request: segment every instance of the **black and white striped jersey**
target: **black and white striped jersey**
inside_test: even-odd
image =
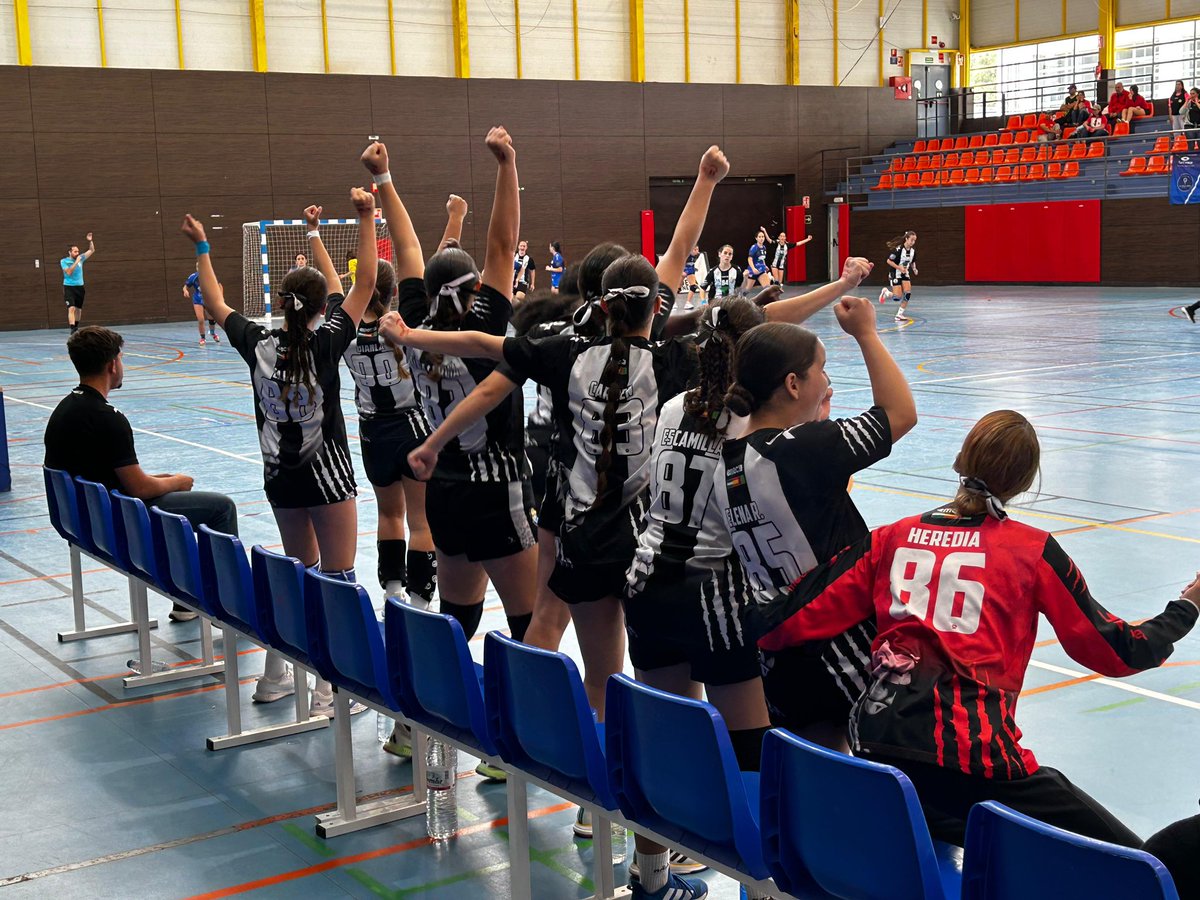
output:
[[[534,409],[529,413],[527,421],[530,427],[546,427],[554,425],[552,400],[549,388],[538,384]],[[529,330],[525,336],[535,340],[562,334],[572,335],[574,326],[571,320],[560,320],[540,323]]]
[[[915,248],[906,248],[902,246],[892,251],[888,259],[900,267],[910,268],[915,258]]]
[[[630,338],[626,383],[618,409],[618,425],[612,466],[608,474],[606,490],[597,503],[596,462],[600,455],[599,442],[607,396],[600,379],[611,354],[612,337],[585,338],[566,334],[535,340],[528,337],[506,339],[504,346],[504,373],[517,383],[529,378],[550,389],[557,442],[551,452],[566,476],[565,523],[570,526],[588,518],[595,524],[621,515],[644,491],[650,479],[651,446],[660,407],[665,401],[690,387],[698,368],[691,337],[657,342],[638,337]]]
[[[783,269],[785,265],[788,252],[790,246],[785,242],[780,242],[775,245],[772,268]]]
[[[770,606],[802,575],[868,533],[868,528],[845,489],[853,474],[889,456],[892,443],[890,426],[884,409],[875,407],[853,418],[805,423],[786,430],[761,429],[744,437],[726,441],[715,481],[715,500],[724,513],[728,533],[751,582],[757,603]]]
[[[287,332],[282,329],[270,330],[235,311],[227,317],[224,327],[231,344],[249,366],[255,398],[256,422],[268,481],[291,470],[313,466],[317,482],[329,488],[329,496],[338,496],[338,488],[354,484],[340,399],[339,359],[356,336],[354,326],[339,305],[321,326],[308,333],[307,347],[314,378],[313,389],[287,381]]]
[[[737,266],[731,265],[728,270],[722,270],[718,265],[709,270],[704,286],[708,297],[711,300],[732,296],[738,288],[740,272]]]
[[[380,337],[377,321],[361,322],[354,340],[346,350],[343,357],[355,384],[355,399],[358,412],[363,419],[406,412],[418,406],[411,375],[402,350],[391,347]]]
[[[439,479],[479,482],[515,482],[527,477],[529,472],[524,450],[523,399],[520,391],[513,391],[484,418],[472,425],[442,450],[434,476]],[[429,354],[407,347],[405,353],[416,394],[431,426],[436,429],[457,405],[497,367],[495,361]],[[504,335],[512,313],[511,301],[492,287],[483,284],[463,319],[459,330]],[[406,322],[422,322],[421,328],[428,328],[428,301],[422,279],[401,280],[399,292],[399,311]]]

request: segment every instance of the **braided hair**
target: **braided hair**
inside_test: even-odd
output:
[[[309,324],[324,311],[328,292],[326,280],[317,268],[305,266],[290,271],[284,278],[279,292],[285,326],[282,344],[279,350],[280,362],[288,385],[283,398],[285,406],[289,404],[299,386],[303,385],[311,398],[316,392],[314,361],[308,347],[310,333]]]
[[[596,495],[592,508],[599,507],[608,490],[608,474],[612,467],[618,429],[618,411],[623,394],[629,383],[630,347],[628,336],[644,325],[653,313],[657,297],[658,277],[654,267],[641,255],[626,254],[610,264],[604,271],[601,284],[603,301],[607,308],[608,332],[612,339],[609,356],[599,379],[605,402],[601,418],[602,426],[598,438],[599,450],[595,468],[597,474]]]
[[[458,247],[446,247],[432,256],[425,267],[424,282],[427,297],[430,303],[429,326],[433,331],[459,331],[479,284],[479,270],[470,254]],[[442,376],[443,355],[425,352],[420,357],[423,367],[432,381],[439,382]]]
[[[685,394],[684,403],[685,412],[698,418],[700,431],[710,438],[719,438],[722,433],[726,409],[725,397],[733,380],[733,366],[735,350],[738,339],[751,329],[765,321],[765,312],[758,305],[744,298],[725,298],[712,304],[701,323],[697,341],[700,379],[698,386]]]

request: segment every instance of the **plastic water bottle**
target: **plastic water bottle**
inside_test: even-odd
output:
[[[161,660],[151,660],[151,673],[155,673],[167,671],[171,668],[170,664]],[[135,675],[142,675],[142,669],[140,660],[136,658],[127,660],[127,666]]]
[[[451,837],[457,832],[458,816],[456,801],[456,783],[457,749],[440,741],[431,739],[428,743],[426,774],[427,802],[427,835],[437,842]]]
[[[377,737],[378,741],[381,745],[387,743],[391,735],[394,725],[393,719],[377,712]]]
[[[622,863],[627,859],[628,845],[628,832],[624,825],[613,821],[611,825],[612,860],[614,864],[618,864]]]

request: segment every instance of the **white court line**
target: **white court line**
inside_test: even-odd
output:
[[[990,378],[1001,379],[1031,373],[1085,367],[1093,369],[1105,368],[1135,362],[1160,360],[1184,356],[1197,356],[1197,351],[1186,351],[1184,352],[1122,359],[1105,362],[1085,362],[1028,368],[991,373],[983,373],[909,382],[913,386],[972,380],[982,378]]]
[[[1102,684],[1145,697],[1159,700],[1188,708],[1200,710],[1200,703],[1147,689],[1126,682],[1105,677],[1091,678],[1091,683]],[[1082,672],[1051,664],[1031,660],[1030,665],[1059,674],[1076,678],[1086,678],[1094,673]]]
[[[131,426],[133,431],[139,433],[186,445],[257,465],[263,464],[261,457],[251,458],[224,450],[173,436],[149,430]],[[11,393],[5,392],[4,396],[6,400],[31,406],[52,412],[54,407],[14,397]]]

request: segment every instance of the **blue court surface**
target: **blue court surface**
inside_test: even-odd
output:
[[[60,645],[54,635],[71,621],[67,547],[49,527],[41,472],[43,427],[50,411],[76,381],[64,348],[64,330],[0,334],[0,383],[5,391],[14,490],[0,497],[0,785],[6,813],[0,825],[0,897],[112,896],[503,897],[508,895],[504,788],[474,776],[475,760],[459,756],[458,802],[463,833],[445,846],[430,845],[420,817],[324,841],[313,836],[312,814],[335,802],[331,729],[234,749],[206,752],[203,738],[225,730],[220,681],[214,678],[125,691],[120,683],[137,645],[131,633]],[[1132,621],[1158,613],[1200,567],[1200,332],[1177,309],[1194,298],[1181,291],[981,287],[925,290],[918,287],[906,326],[893,324],[894,304],[878,308],[881,330],[914,385],[921,422],[884,463],[858,477],[852,496],[872,525],[931,508],[954,494],[953,456],[972,422],[989,410],[1014,407],[1036,423],[1044,449],[1040,488],[1017,503],[1016,517],[1056,533],[1083,570],[1094,593],[1116,613]],[[1047,628],[1040,636],[1018,716],[1029,747],[1111,808],[1142,836],[1198,810],[1194,750],[1200,738],[1200,635],[1185,638],[1166,667],[1119,682],[1091,676],[1064,654]],[[246,367],[226,343],[197,348],[195,323],[125,327],[126,385],[111,398],[135,426],[138,452],[146,471],[191,473],[198,489],[224,491],[238,501],[243,542],[278,546],[279,537],[261,489],[261,467]],[[572,898],[590,895],[591,843],[572,838],[573,808],[532,786],[529,797],[535,897]],[[810,324],[827,341],[836,415],[854,414],[871,403],[857,348],[825,310]],[[379,751],[374,712],[354,718],[359,793],[397,792],[411,785],[411,766]],[[156,657],[174,663],[199,653],[199,623],[167,623],[168,601],[151,595]],[[90,620],[128,616],[125,580],[84,559]],[[375,503],[368,486],[359,497],[359,574],[375,597]],[[248,701],[262,653],[243,656],[246,727],[287,718],[289,702],[251,709]],[[481,659],[483,632],[506,624],[493,595],[473,649]],[[710,874],[714,898],[736,898],[735,883]],[[347,378],[342,396],[351,435],[358,429]],[[689,753],[664,739],[663,753]],[[572,631],[563,649],[578,656]]]

